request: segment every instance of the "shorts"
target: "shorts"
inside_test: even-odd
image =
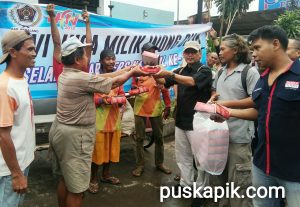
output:
[[[95,140],[95,125],[85,126],[81,126],[67,125],[60,123],[56,120],[52,124],[49,135],[50,148],[53,152],[54,156],[53,155],[54,171],[57,174],[61,174],[63,177],[68,191],[74,193],[79,193],[83,192],[87,190],[89,185],[91,172],[91,164],[92,156]]]

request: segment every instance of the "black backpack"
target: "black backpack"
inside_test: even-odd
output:
[[[248,80],[246,80],[248,72],[251,67],[250,65],[246,65],[242,71],[241,76],[242,87],[247,94],[249,98],[249,95],[247,89],[247,83],[246,81]],[[223,72],[224,70],[225,69],[220,69],[217,75],[218,76],[218,80],[219,78]]]

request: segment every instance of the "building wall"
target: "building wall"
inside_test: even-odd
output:
[[[170,25],[174,24],[174,12],[167,11],[145,7],[137,6],[129,4],[126,4],[114,1],[111,1],[111,5],[113,5],[114,6],[112,10],[112,17],[122,19],[133,21],[145,22],[149,23]]]

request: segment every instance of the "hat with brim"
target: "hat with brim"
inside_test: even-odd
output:
[[[3,64],[6,60],[9,54],[9,52],[6,53],[2,55],[4,56],[1,56],[0,60],[0,64]]]
[[[0,58],[0,64],[2,64],[5,62],[9,55],[9,50],[19,44],[19,43],[28,39],[31,39],[32,37],[29,32],[22,30],[11,30],[7,32],[6,32],[3,37],[1,41],[2,50],[3,54]]]
[[[74,36],[68,39],[62,44],[61,49],[61,56],[64,57],[69,55],[76,51],[77,49],[83,47],[90,46],[93,44],[89,43],[83,44],[79,39]]]
[[[193,49],[197,51],[200,51],[201,47],[199,43],[196,41],[189,41],[185,43],[184,47],[184,51],[187,49]]]

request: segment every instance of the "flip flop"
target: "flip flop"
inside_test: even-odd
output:
[[[90,181],[88,191],[93,194],[95,194],[99,192],[99,184],[97,183],[91,183]]]
[[[110,177],[106,178],[102,177],[100,180],[101,182],[110,184],[115,185],[119,185],[121,183],[119,179],[115,177]]]
[[[159,165],[155,167],[158,168],[156,169],[166,174],[170,174],[173,172],[165,166],[163,165]]]
[[[140,177],[142,174],[144,170],[144,168],[140,166],[138,167],[132,171],[132,175],[136,177]]]

